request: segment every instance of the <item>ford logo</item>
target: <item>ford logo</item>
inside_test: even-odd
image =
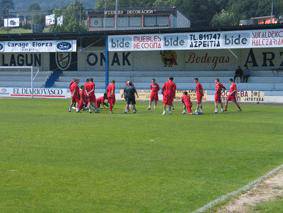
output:
[[[1,42],[0,45],[0,52],[4,47],[2,43]]]
[[[64,51],[68,50],[72,48],[72,44],[68,42],[61,42],[57,44],[57,48],[60,50]]]

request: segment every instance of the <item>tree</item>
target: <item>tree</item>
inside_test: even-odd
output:
[[[0,5],[1,5],[0,12],[0,16],[3,18],[8,18],[10,15],[10,11],[14,9],[14,4],[13,0],[1,0]]]
[[[214,15],[214,17],[212,19],[211,24],[213,27],[224,26],[229,26],[233,25],[234,26],[239,24],[239,22],[237,18],[234,13],[230,11],[226,11],[224,8],[222,11]]]
[[[32,24],[43,24],[44,22],[44,15],[42,13],[40,5],[38,3],[34,3],[30,5],[28,11],[30,12],[32,19]]]
[[[56,25],[52,26],[50,30],[52,32],[86,32],[87,28],[84,21],[86,17],[85,11],[83,5],[83,4],[76,0],[75,2],[66,7],[62,9],[56,9],[53,11],[56,16],[56,17],[63,16],[64,22],[62,26]]]

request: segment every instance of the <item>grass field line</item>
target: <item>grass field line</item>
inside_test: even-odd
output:
[[[201,213],[206,212],[210,210],[218,205],[231,199],[234,197],[238,196],[243,193],[245,193],[258,186],[259,184],[275,175],[281,171],[282,169],[283,171],[283,164],[275,168],[266,174],[253,181],[242,187],[236,190],[225,195],[223,195],[208,203],[202,207],[192,212],[195,213]]]

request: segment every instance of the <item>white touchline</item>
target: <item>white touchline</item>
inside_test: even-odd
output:
[[[254,187],[255,187],[259,184],[265,180],[269,178],[283,169],[283,164],[268,172],[266,175],[262,176],[246,185],[242,187],[235,191],[229,193],[225,195],[223,195],[208,203],[202,207],[192,212],[195,213],[201,213],[206,212],[217,205],[241,194],[250,190]]]

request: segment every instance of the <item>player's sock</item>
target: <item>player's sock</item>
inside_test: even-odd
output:
[[[222,114],[224,111],[224,109],[222,107],[221,110]]]
[[[183,110],[182,114],[186,114],[186,112],[187,111]]]
[[[214,113],[218,113],[218,109],[216,107]]]
[[[166,111],[163,111],[162,115],[166,115]]]

